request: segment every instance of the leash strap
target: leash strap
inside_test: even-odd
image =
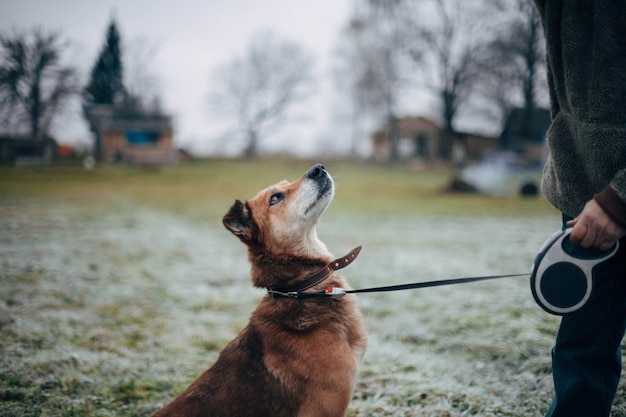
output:
[[[269,290],[267,292],[276,297],[282,297],[298,299],[317,297],[325,297],[336,298],[344,296],[347,294],[358,293],[387,292],[415,289],[440,286],[461,284],[481,281],[524,276],[529,276],[528,272],[523,274],[515,274],[497,275],[474,277],[468,277],[444,280],[439,280],[415,283],[404,284],[369,288],[352,290],[345,290],[341,288],[331,287],[319,292],[281,292]]]
[[[487,280],[524,276],[528,276],[530,274],[516,274],[498,275],[474,277],[469,277],[444,280],[439,280],[415,283],[370,288],[353,290],[346,290],[345,293],[358,293],[381,292],[386,292],[433,287],[440,286],[461,284]]]

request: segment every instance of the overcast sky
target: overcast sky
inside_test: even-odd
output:
[[[315,72],[318,77],[318,94],[300,107],[300,117],[268,142],[268,146],[293,150],[294,145],[283,145],[297,136],[299,153],[305,153],[321,147],[335,146],[342,147],[348,138],[333,137],[336,110],[331,93],[332,87],[330,76],[333,55],[342,27],[348,19],[352,5],[352,0],[322,0],[308,1],[286,0],[182,0],[170,1],[148,0],[0,0],[0,30],[41,26],[47,29],[58,30],[72,45],[66,56],[78,67],[85,82],[103,44],[106,30],[112,16],[116,19],[123,41],[127,45],[140,42],[157,48],[150,70],[158,78],[163,107],[176,117],[175,136],[178,144],[199,149],[223,149],[224,125],[208,111],[207,96],[211,89],[212,69],[243,54],[253,34],[270,28],[280,38],[299,43],[316,58]],[[55,136],[66,141],[85,140],[90,137],[76,107],[55,129]]]

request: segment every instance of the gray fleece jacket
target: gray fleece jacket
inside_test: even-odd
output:
[[[626,2],[621,0],[535,0],[545,31],[552,121],[547,137],[550,155],[544,170],[542,189],[545,195],[554,206],[573,218],[580,213],[586,202],[593,198],[622,226],[626,228]]]

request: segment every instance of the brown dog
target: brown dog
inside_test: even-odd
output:
[[[224,348],[216,362],[166,407],[156,413],[155,417],[221,416],[226,417],[280,417],[284,416],[315,417],[344,417],[353,391],[358,368],[366,347],[366,334],[361,315],[356,306],[356,297],[350,294],[340,298],[322,297],[293,298],[295,293],[323,292],[326,287],[348,288],[344,280],[333,271],[350,263],[358,251],[338,261],[331,262],[331,254],[317,236],[315,225],[334,195],[334,182],[322,165],[316,165],[294,183],[283,181],[259,192],[253,199],[244,203],[237,200],[223,219],[224,226],[247,245],[253,285],[269,290],[251,316],[249,323],[233,341]]]

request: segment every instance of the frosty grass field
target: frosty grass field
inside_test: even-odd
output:
[[[295,179],[308,165],[277,161],[247,163],[221,161],[149,171],[120,167],[85,172],[79,167],[1,168],[0,186],[0,416],[147,416],[170,400],[215,360],[220,350],[245,326],[249,315],[264,292],[250,287],[245,247],[221,226],[221,217],[235,198],[252,197],[256,190],[284,178]],[[384,294],[362,294],[358,300],[369,330],[369,345],[347,416],[542,416],[552,398],[550,351],[559,321],[534,305],[526,277]],[[337,196],[318,227],[318,234],[336,256],[360,244],[364,247],[357,261],[341,272],[355,288],[467,276],[527,272],[540,245],[559,227],[559,216],[543,199],[523,200],[440,194],[449,173],[417,173],[398,168],[375,167],[354,163],[327,163],[338,185]],[[612,416],[626,416],[626,392],[622,381]],[[331,353],[321,366],[334,366]]]

